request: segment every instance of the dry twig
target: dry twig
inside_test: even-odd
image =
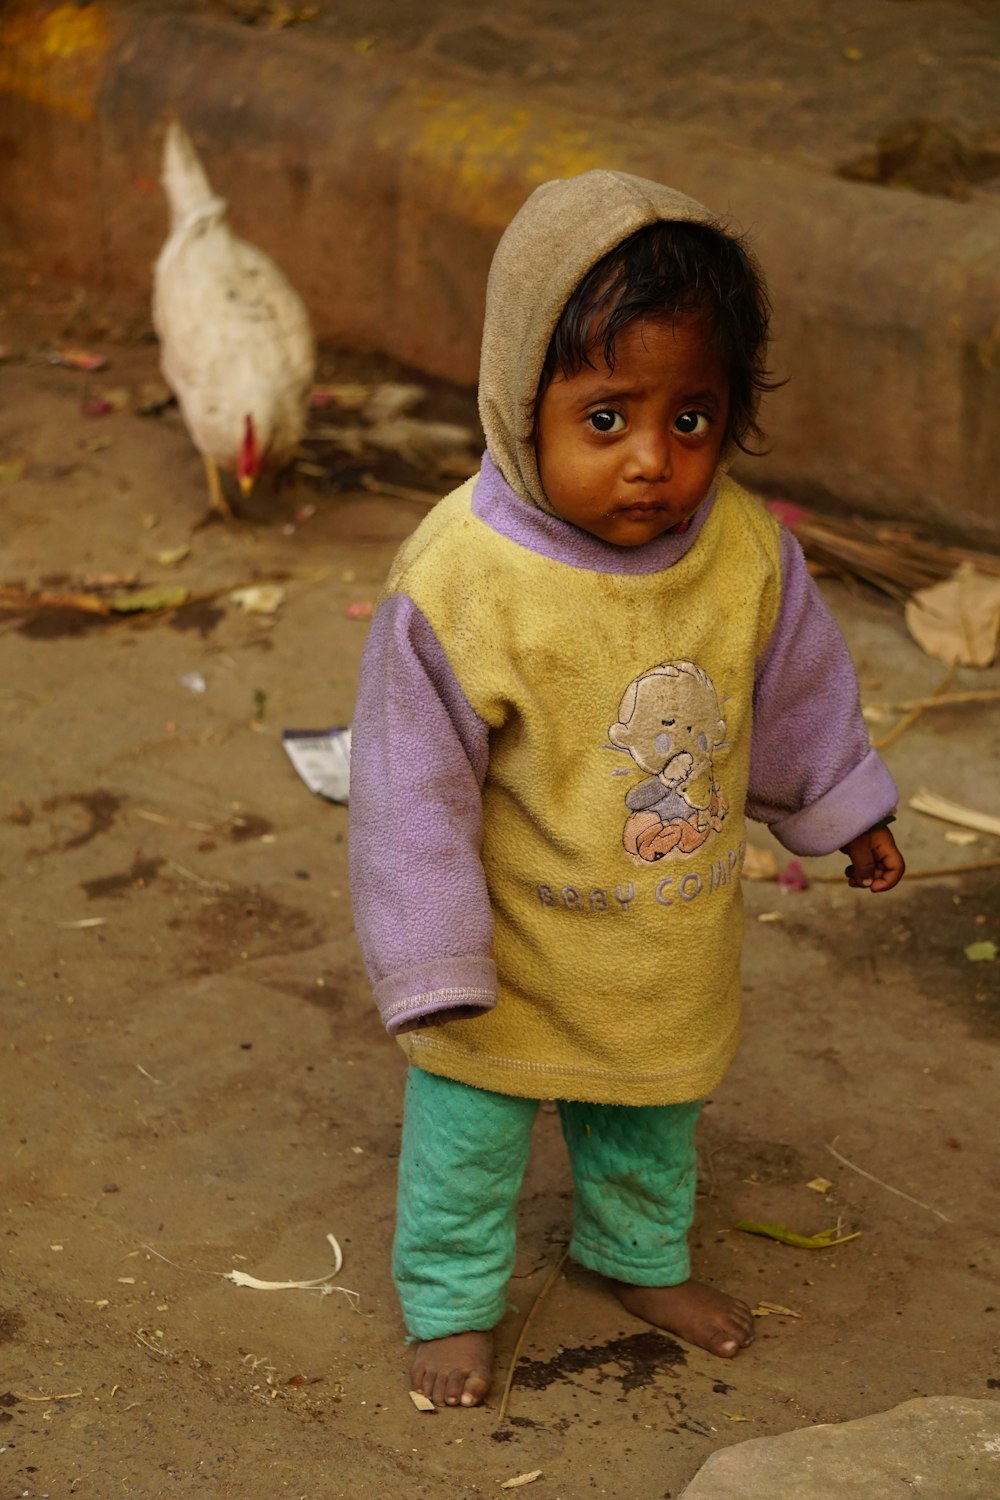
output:
[[[953,1222],[947,1215],[928,1204],[887,1183],[856,1164],[850,1161],[838,1151],[833,1143],[828,1143],[827,1148],[830,1153],[845,1166],[893,1194],[915,1205],[932,1213],[944,1222],[949,1223]]]
[[[876,751],[885,749],[904,733],[920,716],[926,707],[947,690],[954,676],[954,668],[950,668],[930,698],[913,705],[905,715],[888,733],[872,743]]]
[[[526,1315],[513,1351],[500,1403],[497,1425],[501,1427],[506,1420],[518,1360],[525,1342],[527,1333],[541,1305],[552,1289],[563,1269],[569,1254],[569,1247],[565,1246],[548,1277],[533,1302]]]
[[[1000,857],[962,863],[964,864],[930,869],[915,869],[907,868],[905,878],[908,882],[916,880],[946,878],[989,869],[1000,868]],[[810,883],[822,883],[841,884],[844,878],[842,874],[818,873],[809,876]]]

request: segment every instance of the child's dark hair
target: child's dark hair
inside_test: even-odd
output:
[[[770,307],[761,272],[742,241],[715,226],[699,222],[661,221],[639,230],[606,255],[585,276],[566,303],[549,344],[534,408],[557,373],[570,377],[591,364],[595,346],[600,347],[609,368],[614,368],[616,338],[627,325],[644,318],[696,315],[705,320],[728,375],[730,401],[726,438],[748,454],[747,438],[760,442],[763,435],[756,418],[760,394],[782,383],[770,381],[765,363]]]

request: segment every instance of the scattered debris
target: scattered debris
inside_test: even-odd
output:
[[[964,950],[965,957],[971,962],[991,962],[995,961],[1000,950],[992,940],[980,940],[967,945]]]
[[[753,1316],[758,1317],[773,1315],[786,1316],[798,1319],[803,1318],[801,1313],[780,1304],[766,1300],[762,1300],[752,1310]]]
[[[414,1390],[409,1390],[409,1397],[415,1408],[422,1413],[427,1413],[436,1414],[437,1410],[433,1402],[422,1393]]]
[[[193,694],[204,694],[207,689],[207,683],[205,678],[200,672],[190,672],[179,675],[178,683]]]
[[[821,516],[783,500],[765,501],[766,508],[793,531],[814,568],[846,580],[860,579],[903,604],[913,593],[949,578],[963,561],[973,563],[980,573],[1000,578],[1000,556],[968,549],[948,547],[917,537],[909,528],[858,518],[846,519]]]
[[[1000,817],[955,803],[925,788],[921,788],[909,800],[909,806],[919,812],[976,831],[1000,836]]]
[[[107,924],[108,919],[104,917],[91,917],[70,921],[60,922],[55,925],[61,929],[73,930],[95,928]]]
[[[16,1392],[11,1393],[19,1400],[27,1402],[48,1403],[80,1398],[83,1394],[82,1389],[71,1392],[48,1395],[38,1395]]]
[[[222,1275],[222,1279],[230,1281],[238,1286],[264,1291],[295,1290],[317,1291],[323,1296],[337,1292],[346,1296],[354,1309],[358,1309],[360,1297],[356,1291],[329,1284],[340,1271],[343,1263],[343,1255],[338,1242],[331,1232],[325,1237],[333,1250],[334,1266],[332,1271],[321,1277],[303,1280],[265,1281],[235,1269]]]
[[[944,835],[945,841],[960,847],[967,847],[977,844],[979,840],[978,834],[970,830],[947,830]]]
[[[0,611],[23,616],[47,610],[68,610],[103,616],[125,616],[141,613],[167,613],[188,604],[205,603],[233,593],[246,586],[223,586],[194,595],[187,586],[162,584],[143,588],[132,588],[113,594],[106,593],[102,587],[78,588],[71,584],[64,589],[30,589],[20,584],[0,584]],[[130,584],[134,582],[135,575],[117,575],[123,581],[127,578]],[[259,581],[251,587],[262,587]]]
[[[832,1190],[834,1184],[829,1180],[823,1177],[819,1176],[807,1182],[806,1186],[810,1189],[821,1194],[825,1194]]]
[[[275,615],[285,601],[286,591],[282,585],[274,583],[265,583],[252,585],[234,590],[228,596],[231,602],[238,604],[247,614],[270,616]]]
[[[784,915],[779,911],[772,910],[767,912],[759,913],[757,917],[758,922],[763,923],[776,923],[784,921]]]
[[[361,620],[372,618],[374,607],[372,600],[364,600],[348,603],[344,611],[345,617],[349,619]]]
[[[799,859],[792,859],[778,875],[778,883],[780,888],[785,891],[803,892],[809,889],[810,881]]]
[[[540,1468],[511,1478],[501,1483],[500,1488],[503,1490],[509,1490],[521,1487],[534,1482],[541,1476],[543,1472]]]
[[[321,457],[328,463],[299,462],[298,471],[324,479],[336,478],[337,460],[354,459],[375,468],[386,462],[404,465],[415,474],[428,471],[438,477],[466,478],[475,473],[480,463],[481,439],[471,426],[412,415],[414,409],[429,395],[425,387],[412,383],[384,382],[370,386],[353,382],[314,386],[310,399],[311,408],[330,412],[330,419],[311,429],[302,440],[307,445],[328,445]],[[355,472],[351,479],[381,492],[380,478]],[[421,503],[432,503],[441,497],[437,492]],[[407,477],[390,471],[392,480]]]
[[[162,566],[171,568],[175,567],[185,560],[190,554],[190,545],[182,544],[176,547],[162,550],[156,554],[156,561]]]
[[[351,738],[350,726],[315,730],[286,729],[282,735],[282,743],[297,772],[311,791],[335,803],[346,804],[349,798]]]
[[[781,1224],[769,1224],[746,1220],[741,1220],[733,1226],[736,1230],[768,1238],[795,1248],[807,1250],[828,1249],[860,1237],[860,1230],[842,1236],[836,1226],[812,1235],[802,1235]]]
[[[49,357],[49,363],[79,370],[88,373],[99,371],[107,367],[108,361],[106,357],[83,349],[73,348],[65,348],[54,351]]]

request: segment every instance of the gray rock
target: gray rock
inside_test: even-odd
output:
[[[731,1446],[712,1455],[683,1492],[683,1500],[834,1500],[901,1500],[905,1496],[921,1496],[928,1500],[995,1500],[1000,1493],[1000,1401],[943,1396],[908,1401],[888,1411],[841,1424],[826,1424]]]

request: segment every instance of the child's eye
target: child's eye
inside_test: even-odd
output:
[[[684,435],[704,436],[707,432],[710,425],[708,417],[702,412],[692,410],[681,413],[676,419],[674,425],[677,431]]]
[[[607,409],[602,409],[589,415],[588,420],[594,429],[601,433],[617,432],[623,430],[625,423],[620,413]]]

